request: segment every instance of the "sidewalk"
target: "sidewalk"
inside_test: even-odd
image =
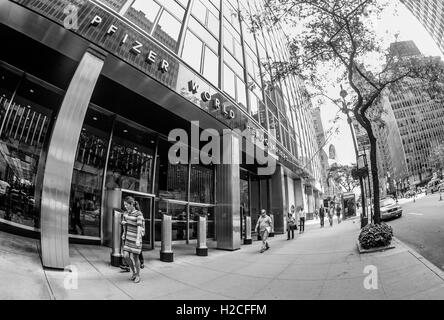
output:
[[[317,225],[308,226],[305,234],[297,235],[295,240],[287,241],[286,236],[280,235],[270,239],[271,249],[263,254],[259,253],[260,243],[256,242],[251,246],[243,246],[240,251],[230,252],[211,249],[208,257],[197,257],[193,246],[175,246],[175,262],[171,264],[159,262],[159,249],[145,253],[146,267],[142,272],[142,281],[139,285],[129,282],[129,273],[120,273],[118,269],[109,266],[110,249],[96,246],[71,245],[71,262],[79,272],[78,290],[65,290],[64,281],[67,273],[42,269],[37,249],[37,241],[25,239],[0,232],[0,299],[145,299],[210,300],[214,299],[255,300],[338,299],[444,299],[444,278],[441,271],[431,265],[423,258],[395,239],[396,248],[385,252],[361,255],[357,251],[356,242],[359,232],[359,220],[353,220],[322,229]],[[365,290],[364,285],[364,268],[371,265],[376,266],[378,273],[378,290]]]

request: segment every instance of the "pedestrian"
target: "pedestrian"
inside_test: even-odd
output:
[[[142,251],[142,239],[144,231],[143,222],[143,215],[138,208],[138,204],[133,197],[126,197],[124,201],[125,211],[122,222],[122,225],[126,228],[122,238],[124,242],[123,250],[124,258],[133,273],[131,280],[136,283],[140,283],[140,265],[139,256]]]
[[[255,230],[257,230],[261,237],[263,245],[260,251],[262,253],[269,249],[270,247],[268,243],[268,237],[271,230],[272,221],[270,217],[266,214],[266,210],[262,209],[261,214],[259,218],[255,227]]]
[[[333,223],[334,209],[334,205],[333,201],[330,205],[330,206],[328,210],[328,215],[330,226],[333,227]]]
[[[321,228],[324,228],[325,211],[324,207],[321,204],[321,207],[319,209],[319,213]]]
[[[292,204],[290,212],[287,215],[287,230],[288,236],[287,240],[290,240],[290,236],[291,234],[291,239],[294,239],[294,228],[296,221],[294,216],[295,210],[294,204],[293,206]]]
[[[341,210],[342,212],[341,207],[339,203],[336,208],[336,213],[338,220],[338,224],[342,223],[341,222]]]
[[[301,206],[298,214],[299,218],[300,226],[299,231],[300,233],[304,233],[305,231],[305,227],[306,213],[303,206]]]

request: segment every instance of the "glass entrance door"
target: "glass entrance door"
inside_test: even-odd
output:
[[[122,190],[122,208],[125,198],[129,196],[135,199],[139,205],[139,209],[142,213],[144,217],[145,223],[145,235],[143,239],[143,249],[150,250],[154,249],[153,228],[153,217],[152,210],[154,202],[155,196],[150,194],[146,194],[134,192],[127,190]]]

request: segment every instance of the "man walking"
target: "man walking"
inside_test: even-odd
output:
[[[303,206],[301,206],[298,214],[300,223],[300,233],[304,233],[305,231],[305,227],[306,213]]]
[[[271,231],[272,221],[270,217],[266,214],[266,210],[263,209],[255,227],[255,230],[257,230],[261,237],[262,241],[263,244],[260,252],[262,253],[269,249],[270,247],[268,243],[268,238],[269,234]]]
[[[324,207],[321,204],[320,210],[319,208],[319,213],[321,228],[324,228],[325,211]]]

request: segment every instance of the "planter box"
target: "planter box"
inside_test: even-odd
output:
[[[396,247],[393,243],[393,239],[391,244],[388,246],[376,248],[368,249],[368,250],[363,248],[360,243],[358,239],[356,243],[357,244],[358,252],[359,250],[360,254],[365,254],[370,253],[381,252],[392,249],[396,248]]]

